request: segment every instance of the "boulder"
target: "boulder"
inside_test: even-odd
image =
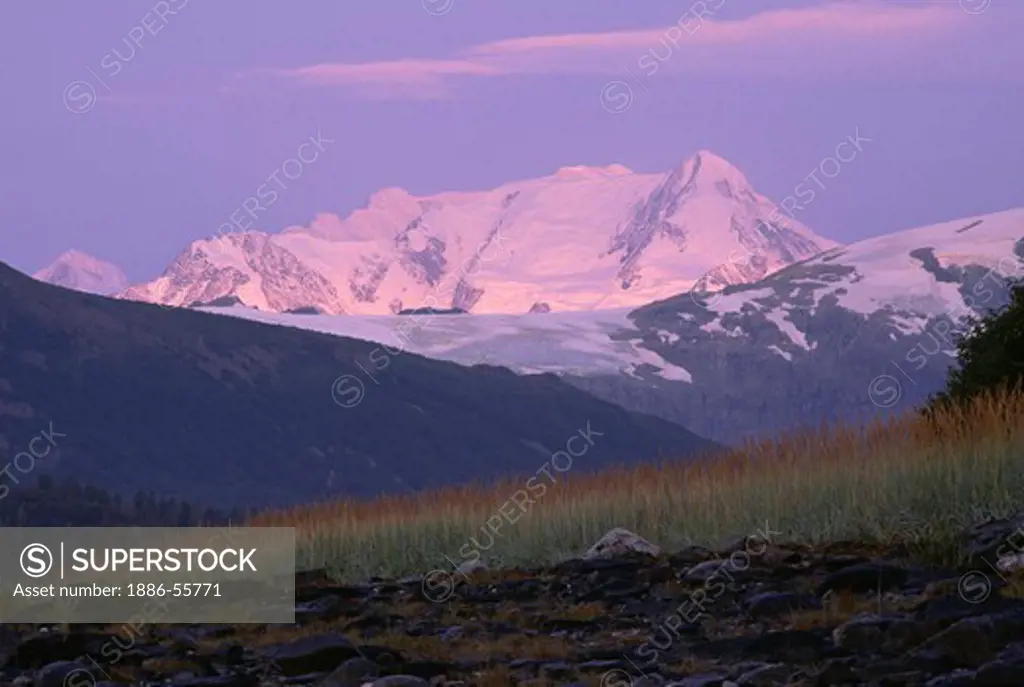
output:
[[[662,549],[636,534],[623,528],[614,528],[601,537],[583,556],[584,560],[615,557],[631,553],[640,553],[655,557],[660,555]]]

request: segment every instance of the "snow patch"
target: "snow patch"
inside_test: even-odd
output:
[[[742,336],[743,332],[739,326],[728,330],[723,327],[718,318],[705,324],[700,327],[701,330],[713,334],[718,333],[722,333],[734,338]]]
[[[667,331],[663,330],[658,330],[657,334],[660,340],[663,344],[667,344],[671,345],[674,344],[680,340],[679,335],[672,332]]]
[[[768,320],[771,320],[782,333],[787,335],[792,342],[806,350],[811,350],[805,336],[787,317],[785,311],[776,310],[774,311],[765,311],[764,313]]]

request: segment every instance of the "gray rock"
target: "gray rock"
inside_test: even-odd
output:
[[[688,676],[680,681],[670,683],[669,687],[720,687],[726,681],[727,676],[715,673],[707,673],[696,675]]]
[[[997,568],[1003,572],[1011,572],[1024,568],[1024,553],[1009,553],[1002,556],[997,560]]]
[[[967,558],[976,564],[982,561],[1002,567],[1015,566],[1024,550],[1024,515],[1017,515],[1011,518],[991,519],[968,528],[964,534],[964,552]]]
[[[405,675],[393,675],[374,680],[371,684],[371,687],[430,687],[430,683],[423,679],[418,677]]]
[[[488,566],[484,562],[478,559],[464,561],[457,566],[457,572],[464,575],[470,575],[476,572],[488,570]]]
[[[638,535],[623,528],[614,528],[601,537],[583,556],[583,560],[589,560],[614,557],[636,552],[656,557],[660,555],[662,549]]]
[[[183,679],[172,678],[169,684],[173,687],[252,687],[253,681],[250,676],[242,674],[237,674],[233,675],[224,675],[201,677],[195,677]]]
[[[892,619],[871,615],[857,617],[833,629],[833,642],[835,646],[853,652],[869,652],[880,647],[887,629],[892,624]]]
[[[629,683],[629,687],[664,687],[666,681],[662,676],[655,674],[650,674],[631,680]]]
[[[983,665],[976,671],[974,684],[989,687],[1019,687],[1024,681],[1024,664],[1017,662],[1010,662],[998,660]]]
[[[976,668],[996,658],[997,653],[992,645],[995,641],[995,628],[991,616],[981,616],[962,619],[928,639],[914,653],[914,658],[925,664],[940,665],[950,665],[960,668]]]
[[[740,687],[773,687],[786,684],[795,671],[790,667],[783,664],[767,664],[760,667],[742,674],[735,681]]]
[[[17,645],[7,659],[7,665],[24,669],[31,668],[38,668],[57,661],[73,661],[84,655],[89,655],[100,650],[106,644],[115,640],[114,636],[106,633],[91,631],[71,631],[66,633],[58,631],[48,631],[44,629],[15,640]],[[119,641],[123,644],[126,640],[122,637]]]
[[[856,659],[852,657],[828,658],[817,672],[816,676],[817,684],[823,687],[827,687],[850,684],[854,684],[856,680],[855,670],[856,666]]]
[[[461,626],[453,626],[445,629],[439,636],[440,641],[445,642],[451,642],[463,636],[464,632],[464,628]]]
[[[371,661],[360,657],[345,661],[319,683],[319,687],[361,687],[364,683],[372,681],[378,677],[377,665]]]
[[[820,608],[821,604],[817,598],[792,592],[764,592],[750,597],[747,601],[747,611],[752,618],[760,618],[780,615],[798,610]]]
[[[545,663],[541,665],[539,670],[540,674],[548,678],[563,679],[568,676],[573,672],[573,666],[563,660],[557,662]]]
[[[976,687],[980,683],[975,682],[976,672],[968,670],[956,670],[949,674],[937,676],[926,683],[926,687]]]
[[[846,591],[856,593],[866,593],[887,590],[900,587],[907,581],[908,573],[906,569],[890,563],[879,562],[877,563],[866,563],[849,566],[827,576],[818,589],[818,595],[822,596],[830,591]]]
[[[58,661],[44,666],[39,672],[35,681],[35,687],[91,687],[95,684],[96,678],[84,665],[75,661]]]
[[[716,560],[705,561],[694,566],[687,571],[683,578],[684,581],[692,583],[705,583],[713,579],[723,579],[727,580],[731,577],[735,578],[737,571],[728,559]]]
[[[284,675],[293,676],[317,672],[326,672],[334,669],[348,659],[360,657],[360,652],[346,636],[333,634],[312,635],[301,637],[291,642],[269,646],[261,650],[260,655],[263,659],[275,663]]]

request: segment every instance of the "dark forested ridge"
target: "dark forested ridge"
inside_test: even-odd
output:
[[[161,497],[152,491],[139,491],[130,496],[89,485],[84,485],[72,475],[58,478],[48,474],[43,474],[4,493],[0,501],[0,526],[5,527],[181,527],[205,525],[241,524],[253,511],[239,508],[226,511],[208,507],[202,507],[170,497]]]
[[[9,466],[3,483],[13,492],[38,474],[75,477],[83,482],[128,496],[142,490],[220,509],[289,504],[344,495],[364,497],[518,474],[533,474],[573,436],[592,428],[593,441],[571,469],[584,471],[661,456],[679,456],[716,447],[682,427],[654,417],[632,413],[583,392],[551,375],[520,377],[502,368],[461,366],[404,353],[371,360],[376,344],[194,311],[99,297],[43,284],[0,264],[0,455]],[[333,392],[338,379],[348,380],[339,401]]]

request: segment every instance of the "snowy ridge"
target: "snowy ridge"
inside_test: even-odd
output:
[[[805,336],[784,318],[791,309],[805,308],[812,317],[823,299],[864,316],[886,312],[892,324],[904,334],[921,333],[932,318],[945,315],[957,320],[993,305],[991,287],[998,281],[1023,277],[1024,207],[996,213],[950,221],[863,240],[844,247],[837,247],[766,279],[770,289],[761,284],[712,295],[705,306],[719,317],[747,309],[766,313],[798,345],[807,348]],[[760,299],[779,295],[782,284],[791,289],[780,298],[771,298],[772,305],[764,305]],[[809,294],[809,303],[797,305],[798,294]],[[975,273],[970,280],[967,271]]]
[[[194,242],[159,279],[124,290],[121,297],[181,306],[234,296],[246,305],[275,313],[309,306],[329,314],[390,314],[416,307],[459,308],[476,313],[526,313],[537,303],[547,303],[552,312],[635,306],[684,291],[701,278],[707,288],[748,282],[837,245],[785,216],[771,201],[755,192],[738,169],[710,152],[701,151],[667,174],[638,174],[621,165],[564,167],[548,177],[506,184],[490,191],[445,193],[420,198],[394,187],[375,192],[364,207],[344,218],[322,213],[307,227],[291,227],[280,233],[240,232]]]

